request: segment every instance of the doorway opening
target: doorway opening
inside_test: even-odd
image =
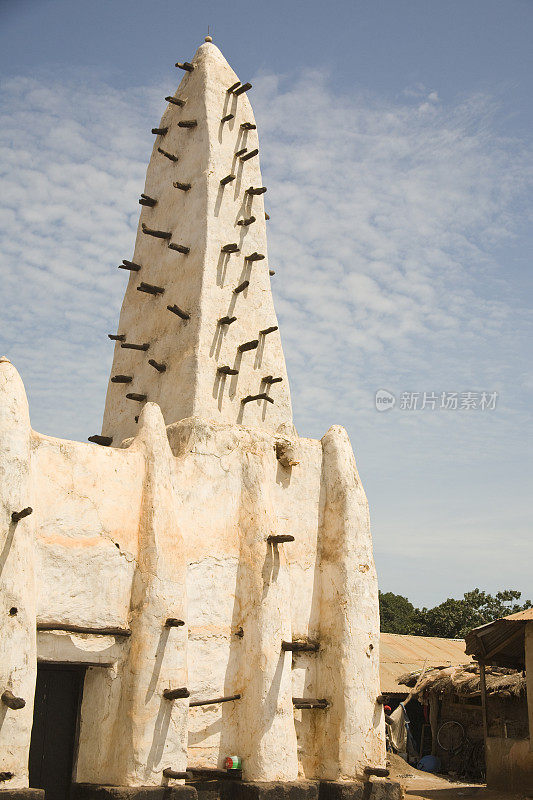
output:
[[[29,784],[31,788],[40,788],[45,790],[46,800],[69,800],[78,741],[79,715],[86,667],[78,665],[68,665],[48,663],[38,663],[33,724],[31,737],[29,761]]]

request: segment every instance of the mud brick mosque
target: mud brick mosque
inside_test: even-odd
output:
[[[399,797],[399,787],[386,779],[383,711],[380,703],[378,598],[367,502],[346,431],[335,425],[319,441],[299,437],[293,425],[289,384],[271,291],[258,135],[247,91],[209,36],[190,62],[176,64],[185,74],[155,129],[133,256],[119,267],[129,273],[117,331],[109,335],[115,347],[101,433],[80,444],[32,431],[24,386],[14,366],[5,357],[0,360],[0,469],[1,489],[0,599],[0,797],[55,800],[265,798],[316,800]]]

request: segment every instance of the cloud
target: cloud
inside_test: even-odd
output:
[[[427,87],[408,87],[396,103],[357,91],[338,95],[323,73],[309,72],[296,77],[261,75],[254,80],[253,100],[259,129],[263,173],[268,192],[270,263],[276,270],[273,285],[291,383],[296,423],[302,435],[320,436],[331,423],[347,425],[372,504],[376,549],[390,586],[395,577],[385,554],[393,551],[395,565],[417,553],[421,536],[427,536],[431,553],[453,528],[480,545],[489,514],[466,514],[468,492],[477,511],[502,486],[513,496],[512,513],[491,517],[523,534],[525,498],[514,490],[524,459],[523,434],[528,402],[523,350],[527,316],[512,284],[512,271],[499,255],[508,247],[519,247],[525,195],[531,188],[531,147],[498,132],[496,101],[484,95],[446,103]],[[159,121],[168,87],[145,86],[121,91],[83,74],[60,81],[20,77],[4,82],[0,107],[0,156],[4,209],[0,239],[3,299],[2,348],[21,371],[29,396],[33,427],[45,433],[82,440],[99,431],[113,349],[105,334],[115,332],[126,279],[115,267],[133,251],[141,191],[152,144],[149,129]],[[501,399],[496,413],[374,411],[374,392],[381,387],[393,391],[499,391]],[[488,582],[496,580],[498,557],[491,544],[484,567]],[[436,507],[448,517],[428,534]],[[450,493],[445,513],[437,501],[442,486]],[[435,507],[419,502],[429,492]]]

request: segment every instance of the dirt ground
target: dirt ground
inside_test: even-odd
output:
[[[390,768],[390,778],[396,780],[402,785],[406,800],[533,800],[533,794],[515,793],[508,793],[498,790],[490,790],[483,784],[455,782],[442,777],[417,770],[409,765],[398,756],[389,755],[391,763]]]

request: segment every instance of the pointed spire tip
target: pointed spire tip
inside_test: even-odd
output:
[[[211,36],[209,35],[207,35],[204,41],[207,42],[212,43],[213,40]]]

